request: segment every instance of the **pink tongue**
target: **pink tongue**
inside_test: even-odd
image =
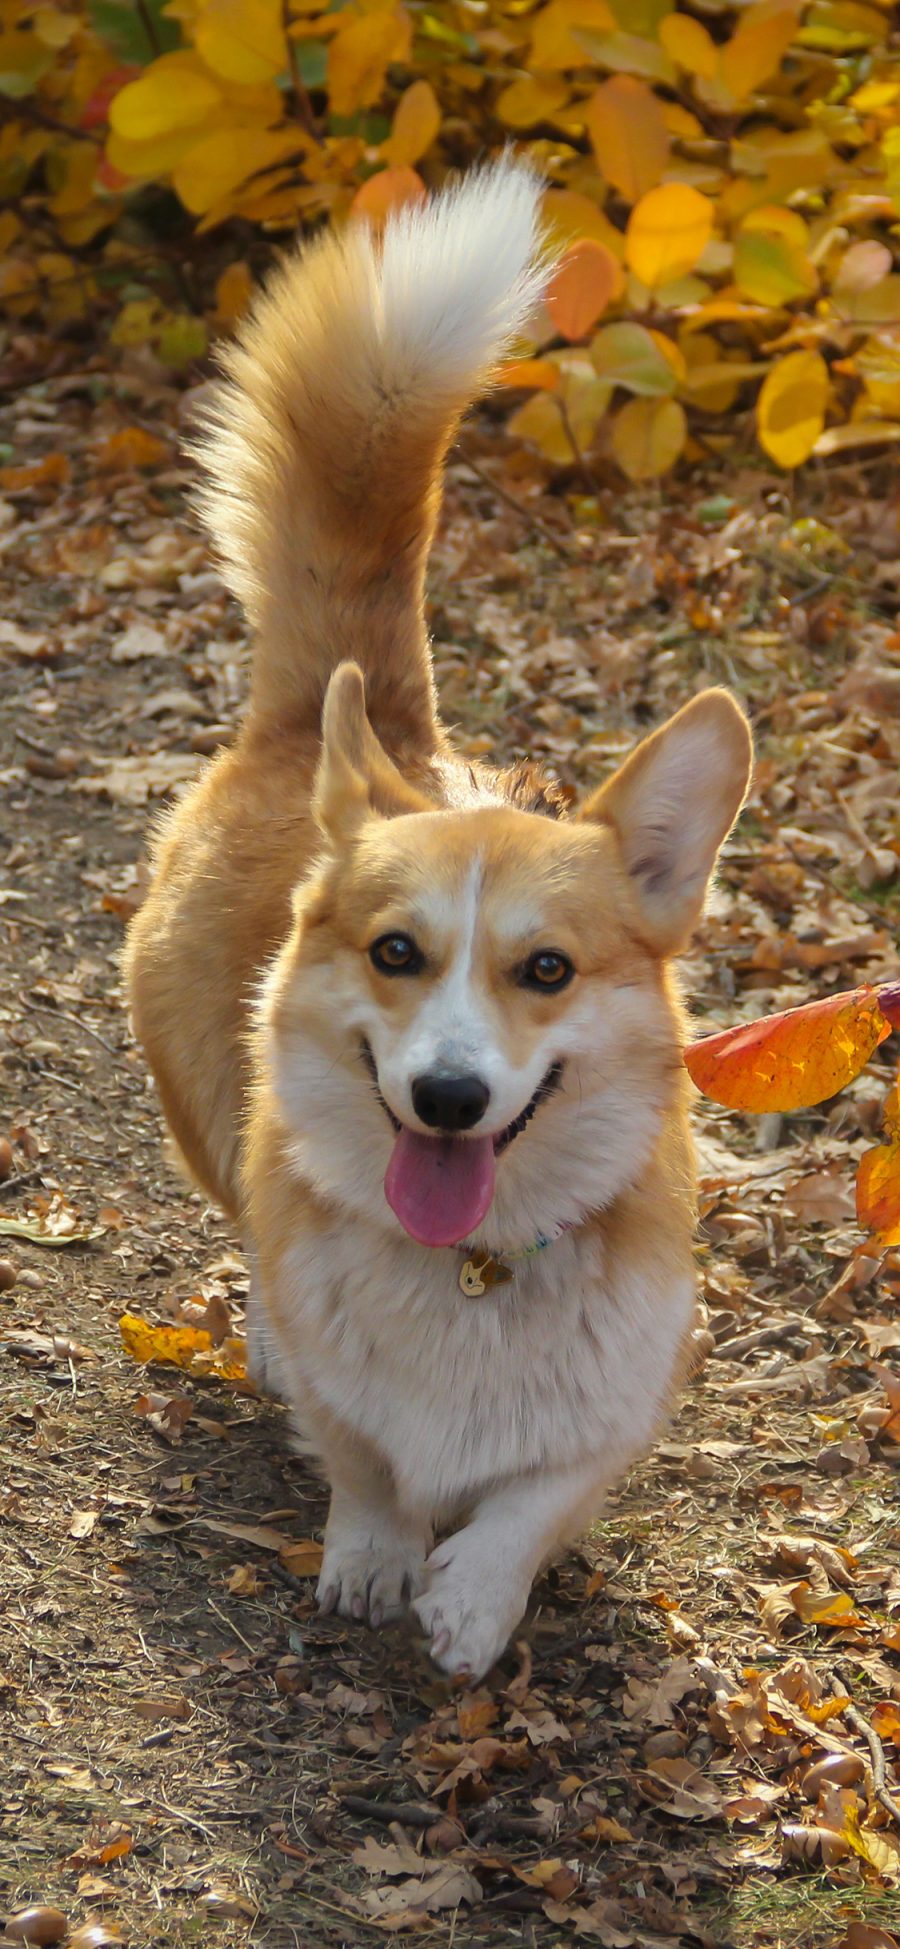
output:
[[[408,1233],[419,1242],[434,1247],[451,1246],[468,1237],[482,1221],[492,1202],[495,1183],[495,1158],[492,1137],[463,1139],[427,1138],[404,1128],[398,1134],[384,1180],[386,1200]]]

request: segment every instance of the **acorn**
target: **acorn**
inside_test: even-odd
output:
[[[5,1931],[8,1940],[33,1945],[51,1945],[60,1942],[66,1933],[68,1924],[65,1915],[57,1908],[44,1905],[32,1905],[7,1920]]]

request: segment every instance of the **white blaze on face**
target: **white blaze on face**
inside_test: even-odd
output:
[[[465,878],[455,889],[438,889],[417,897],[415,918],[424,938],[448,956],[447,970],[437,982],[422,983],[422,1001],[403,1032],[396,1035],[389,1020],[378,1015],[371,1038],[382,1093],[400,1122],[423,1130],[412,1106],[412,1084],[423,1075],[478,1076],[490,1091],[490,1103],[478,1132],[499,1136],[527,1104],[553,1059],[538,1049],[522,1067],[516,1060],[511,1023],[503,1018],[502,1002],[479,975],[484,881],[483,860],[477,855],[470,862]]]

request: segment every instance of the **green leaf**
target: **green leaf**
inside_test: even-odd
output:
[[[166,0],[146,0],[143,8],[139,9],[132,0],[89,0],[88,10],[91,23],[100,37],[124,63],[147,64],[159,53],[170,52],[182,44],[177,21],[166,18],[163,9]],[[149,39],[145,23],[148,17],[155,34],[156,44]]]

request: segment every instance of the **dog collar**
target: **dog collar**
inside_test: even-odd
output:
[[[498,1255],[474,1253],[463,1263],[458,1280],[459,1288],[466,1297],[479,1297],[495,1286],[509,1283],[514,1277],[516,1264],[530,1259],[557,1241],[561,1236],[572,1228],[571,1223],[563,1222],[547,1234],[539,1233],[535,1242],[524,1248]]]

